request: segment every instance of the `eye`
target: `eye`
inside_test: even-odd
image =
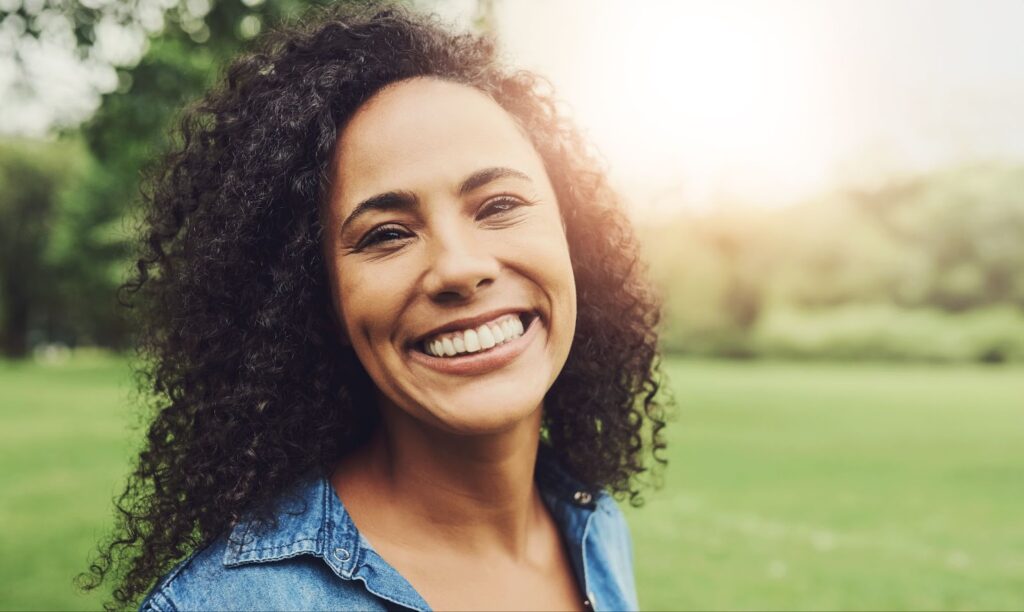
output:
[[[412,236],[411,232],[401,226],[392,224],[377,226],[369,231],[359,242],[356,246],[356,250],[361,250],[366,248],[398,242]]]
[[[484,219],[492,216],[499,215],[510,212],[522,206],[527,205],[523,200],[510,196],[498,196],[488,201],[482,206],[478,215],[478,219]]]

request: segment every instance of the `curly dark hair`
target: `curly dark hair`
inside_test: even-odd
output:
[[[119,524],[81,580],[87,590],[116,575],[113,606],[131,605],[181,558],[212,541],[249,513],[270,520],[272,501],[300,476],[314,469],[326,470],[369,435],[375,421],[372,383],[350,347],[339,342],[321,246],[320,206],[339,131],[360,105],[386,85],[408,78],[428,76],[468,85],[487,93],[519,122],[545,162],[564,220],[577,287],[578,321],[569,359],[544,400],[543,441],[579,480],[640,503],[641,473],[666,461],[660,456],[667,401],[662,399],[657,342],[659,303],[646,280],[635,236],[601,165],[577,130],[559,113],[547,83],[529,72],[508,70],[499,62],[493,40],[468,34],[453,34],[435,19],[395,7],[346,7],[318,12],[300,23],[271,32],[229,66],[224,81],[183,114],[178,147],[165,156],[145,188],[146,217],[137,271],[124,287],[140,318],[140,385],[156,411],[134,470],[117,502]]]

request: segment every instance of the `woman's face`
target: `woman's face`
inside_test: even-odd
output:
[[[453,433],[495,433],[508,428],[535,412],[566,361],[575,330],[576,294],[568,248],[557,202],[541,158],[511,117],[489,97],[472,87],[422,77],[400,82],[380,91],[357,111],[340,136],[326,221],[326,254],[334,301],[345,335],[386,401],[423,422]]]

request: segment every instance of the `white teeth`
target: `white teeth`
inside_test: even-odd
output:
[[[482,350],[486,350],[519,337],[524,333],[524,327],[519,317],[515,315],[506,315],[495,321],[489,322],[472,329],[440,335],[434,339],[425,341],[424,348],[428,354],[439,357],[450,357],[465,353],[474,353]]]
[[[464,332],[464,340],[467,352],[475,352],[479,351],[481,347],[477,334],[474,330],[468,330]]]
[[[489,326],[483,325],[478,328],[478,334],[481,347],[485,349],[493,347],[496,343]]]
[[[506,336],[499,325],[492,325],[494,324],[488,326],[494,339],[496,344],[499,344],[505,341]]]

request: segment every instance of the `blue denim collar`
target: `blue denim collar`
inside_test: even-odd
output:
[[[282,500],[275,524],[265,525],[250,520],[238,523],[230,534],[222,562],[225,567],[271,562],[301,555],[312,555],[327,564],[335,574],[344,579],[363,581],[369,591],[385,600],[416,610],[430,610],[429,606],[408,582],[369,545],[359,532],[325,475],[315,474],[301,480]],[[588,587],[584,558],[584,541],[591,516],[606,492],[588,489],[575,480],[558,464],[550,450],[542,446],[538,456],[536,480],[541,493],[563,535],[577,577],[586,592]],[[405,588],[376,588],[381,584],[402,584]]]

